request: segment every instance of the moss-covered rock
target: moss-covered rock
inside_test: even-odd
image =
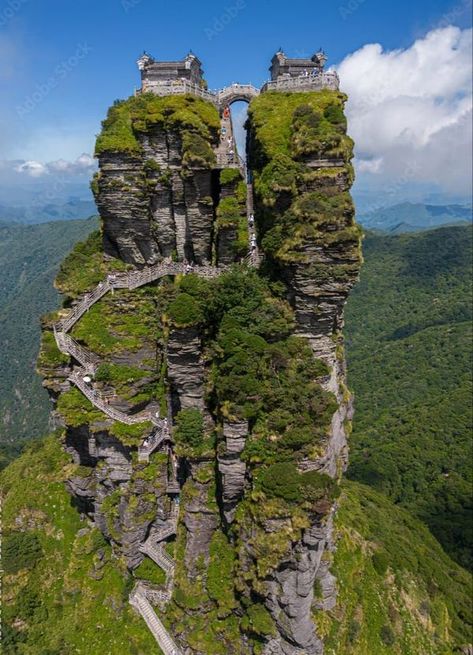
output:
[[[183,146],[184,155],[188,164],[197,164],[205,166],[214,162],[208,141],[216,141],[220,124],[218,112],[210,103],[191,95],[160,97],[153,94],[142,94],[115,103],[109,110],[107,118],[103,122],[101,134],[97,138],[95,153],[97,157],[106,152],[122,152],[135,155],[142,152],[139,136],[158,127],[170,131],[180,130],[184,133]]]

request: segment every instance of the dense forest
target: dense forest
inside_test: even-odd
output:
[[[357,397],[349,476],[373,486],[424,520],[448,552],[465,566],[471,566],[471,484],[469,431],[471,427],[471,397],[470,352],[471,342],[470,227],[447,227],[420,234],[393,236],[379,236],[368,233],[364,241],[364,265],[360,281],[347,306],[346,328],[350,383]],[[0,431],[4,461],[19,451],[25,440],[46,433],[49,405],[38,378],[32,374],[38,345],[39,315],[56,307],[59,299],[51,283],[60,261],[73,244],[97,226],[94,219],[24,227],[1,225],[0,261],[5,272],[1,289],[0,321],[3,357],[0,363],[0,406],[4,416]]]
[[[447,551],[462,565],[471,567],[472,525],[471,505],[472,471],[471,432],[472,400],[471,361],[471,227],[447,227],[424,233],[391,237],[368,234],[364,242],[365,261],[360,282],[349,300],[346,317],[346,329],[350,386],[355,392],[356,406],[349,478],[364,482],[385,493],[396,503],[404,506],[425,522]]]
[[[41,315],[56,308],[59,303],[59,295],[53,287],[53,281],[62,260],[76,242],[85,236],[97,226],[96,218],[81,220],[63,221],[27,226],[0,222],[0,268],[3,274],[0,290],[0,389],[0,466],[18,452],[26,440],[44,435],[47,431],[49,403],[38,376],[34,372],[36,359],[39,346],[40,320]]]

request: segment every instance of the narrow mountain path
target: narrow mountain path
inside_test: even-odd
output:
[[[171,512],[160,530],[153,529],[140,547],[140,551],[152,559],[166,573],[165,591],[148,588],[142,581],[137,582],[129,598],[130,604],[140,613],[156,640],[164,655],[183,655],[181,651],[156,614],[151,602],[156,602],[163,608],[173,595],[175,562],[165,549],[166,540],[176,534],[178,522],[180,485],[177,475],[177,463],[172,447],[171,425],[167,418],[160,419],[159,413],[146,410],[134,415],[127,414],[110,405],[109,398],[94,388],[93,377],[100,363],[100,358],[73,339],[68,333],[86,312],[109,292],[118,289],[133,290],[167,276],[192,273],[208,279],[221,275],[228,268],[208,265],[193,265],[186,262],[174,262],[168,259],[141,270],[110,274],[91,291],[83,295],[64,317],[53,325],[54,335],[59,350],[74,359],[78,364],[74,366],[69,379],[96,408],[112,419],[128,425],[149,421],[153,424],[153,429],[138,449],[138,461],[147,463],[152,453],[168,441],[169,472],[166,491],[172,498]],[[260,256],[257,246],[253,212],[253,187],[248,183],[247,210],[249,241],[249,252],[244,262],[251,266],[259,266]],[[230,152],[234,143],[227,141],[219,155],[227,159],[233,158],[233,167],[239,167],[245,177],[244,163],[239,159],[236,150]],[[231,118],[229,118],[231,135]]]

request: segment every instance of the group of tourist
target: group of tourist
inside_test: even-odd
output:
[[[300,73],[299,77],[307,77],[311,76],[313,77],[317,76],[320,72],[321,71],[317,68],[313,68],[310,72],[306,69],[301,73]]]

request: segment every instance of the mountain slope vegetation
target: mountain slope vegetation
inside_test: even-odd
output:
[[[4,577],[3,646],[5,655],[58,655],[75,652],[79,655],[144,655],[158,650],[145,625],[128,605],[127,597],[133,581],[120,560],[113,557],[109,546],[98,531],[79,518],[64,484],[72,466],[62,449],[60,434],[55,434],[43,441],[36,441],[0,475],[4,498]],[[343,487],[337,522],[338,547],[333,567],[338,579],[340,602],[324,619],[317,613],[316,618],[323,626],[327,655],[444,655],[455,652],[469,640],[471,609],[469,600],[470,576],[447,556],[426,529],[406,511],[396,507],[383,495],[358,483],[346,482]]]
[[[49,406],[47,395],[42,389],[40,379],[34,372],[39,342],[40,327],[39,316],[56,308],[59,303],[59,296],[52,284],[60,263],[76,241],[83,238],[97,226],[96,218],[76,221],[62,221],[29,226],[21,226],[4,223],[0,224],[0,268],[2,272],[2,282],[0,287],[0,384],[0,461],[11,458],[27,439],[44,435],[47,431]]]
[[[472,461],[471,441],[472,391],[471,368],[471,227],[448,227],[420,234],[391,237],[368,235],[364,243],[365,262],[360,281],[348,303],[346,319],[349,383],[355,393],[356,407],[349,476],[387,494],[396,503],[401,504],[425,522],[447,551],[464,566],[472,567],[471,548],[473,544],[471,507]]]

